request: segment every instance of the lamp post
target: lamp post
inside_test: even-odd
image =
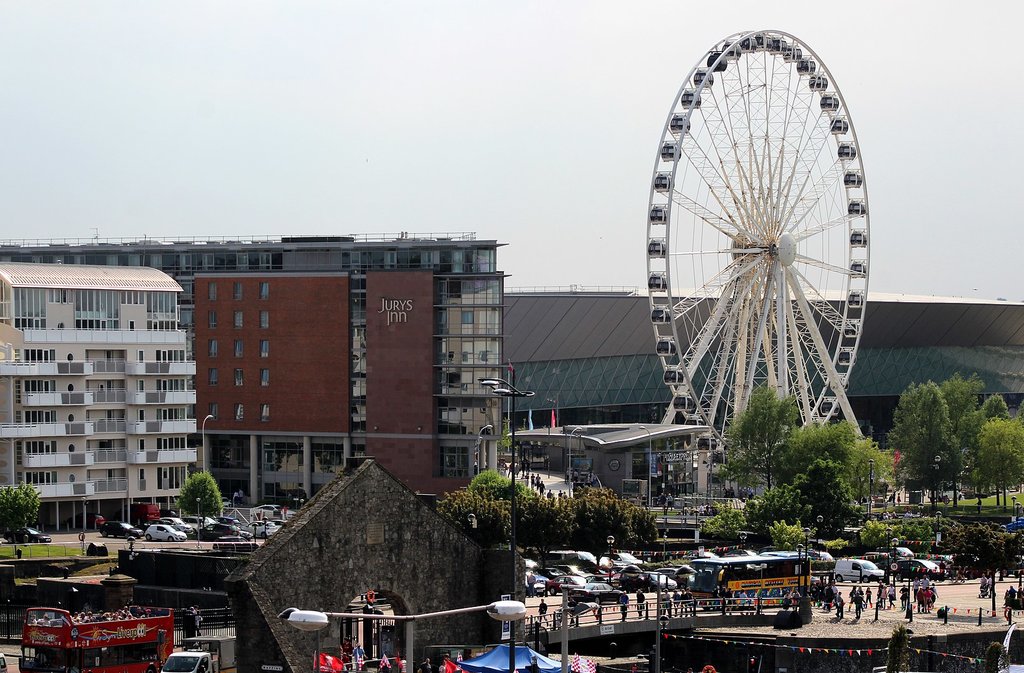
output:
[[[201,426],[201,437],[203,456],[203,470],[209,472],[210,468],[209,453],[207,449],[205,437],[205,428],[208,420],[213,420],[214,416],[211,414],[207,414],[203,420]]]
[[[201,500],[198,496],[196,499],[196,505],[197,527],[196,531],[197,535],[197,548],[201,547],[201,532],[203,525],[203,519],[201,511]]]
[[[569,488],[570,498],[575,494],[575,481],[572,477],[572,446],[570,441],[567,445],[569,453],[568,458],[569,464],[568,468],[570,476],[569,483]],[[570,440],[574,437],[578,437],[582,447],[582,435],[585,431],[583,427],[577,425],[568,436]]]
[[[933,512],[935,512],[937,507],[936,501],[937,497],[939,472],[941,459],[941,456],[935,454],[933,465],[932,464],[933,471],[932,500],[931,507]]]
[[[874,478],[874,466],[875,462],[874,459],[869,459],[869,493],[867,501],[867,518],[870,519],[872,511],[873,490]]]
[[[640,425],[639,428],[645,431],[648,436],[648,449],[647,454],[648,458],[647,473],[647,496],[646,500],[648,509],[652,508],[651,480],[651,476],[653,465],[652,442],[652,438],[650,430],[645,425]]]
[[[478,433],[478,440],[475,453],[473,471],[473,476],[479,475],[479,467],[481,462],[480,457],[481,450],[486,454],[486,447],[483,446],[484,437],[490,435],[494,430],[493,425],[487,424],[480,429]]]
[[[942,510],[936,512],[935,519],[935,544],[938,546],[941,542],[942,534],[941,530]]]
[[[809,537],[811,530],[809,527],[803,527],[803,532],[805,537],[804,550],[804,562],[807,568],[803,568],[805,576],[803,581],[804,589],[804,594],[805,596],[809,595],[810,566],[809,551]]]
[[[608,568],[607,568],[609,583],[610,583],[613,571],[614,565],[613,561],[611,557],[614,549],[615,537],[611,535],[606,537],[606,541],[608,548],[607,556],[608,560]]]
[[[515,451],[515,435],[516,425],[514,419],[516,399],[522,397],[531,397],[535,395],[535,391],[523,391],[514,386],[514,370],[512,374],[513,381],[497,378],[484,378],[478,379],[479,383],[490,389],[492,393],[503,398],[508,398],[510,410],[511,469],[510,534],[511,596],[515,598],[517,585],[516,568],[516,527],[517,505],[515,471],[516,462]],[[509,673],[515,672],[515,621],[509,621]]]

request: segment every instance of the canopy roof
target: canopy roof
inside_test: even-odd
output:
[[[508,672],[509,666],[509,646],[502,644],[484,654],[469,660],[464,660],[459,664],[463,670],[473,673],[489,673]],[[540,654],[526,646],[515,646],[515,666],[517,671],[529,671],[533,658],[536,657],[537,665],[539,670],[546,673],[554,673],[560,670],[561,666],[560,662]]]

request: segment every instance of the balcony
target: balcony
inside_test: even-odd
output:
[[[185,345],[185,332],[180,330],[94,330],[72,329],[23,329],[25,343],[75,343],[98,344],[132,344]]]
[[[195,433],[197,428],[195,419],[190,419],[186,420],[144,421],[133,421],[128,423],[127,434],[182,434]]]
[[[73,361],[69,362],[6,362],[0,363],[0,376],[48,376],[63,375],[88,376],[94,373],[93,363],[86,361]]]
[[[127,397],[127,391],[124,389],[92,389],[90,392],[94,395],[94,404],[125,404]]]
[[[93,454],[95,463],[118,463],[123,464],[127,462],[127,453],[126,449],[94,449],[91,453]]]
[[[180,390],[178,391],[133,391],[128,398],[128,403],[134,405],[159,404],[177,405],[192,404],[196,403],[196,390]]]
[[[93,435],[95,431],[93,422],[84,422],[56,423],[36,423],[0,424],[0,437],[5,438],[36,437],[51,437]]]
[[[158,450],[132,451],[128,453],[128,462],[131,464],[159,464],[182,463],[194,463],[197,459],[197,453],[196,449],[184,449],[180,450]]]
[[[130,376],[161,375],[194,376],[196,372],[196,365],[195,361],[176,362],[154,361],[143,361],[139,362],[126,362],[125,373]]]
[[[94,464],[94,457],[91,452],[85,451],[84,452],[68,453],[52,453],[24,454],[22,458],[22,463],[25,468],[46,468],[61,467],[90,466]]]
[[[115,478],[117,479],[98,480],[87,482],[93,485],[95,494],[104,493],[114,493],[127,492],[127,478]]]
[[[24,393],[22,396],[22,405],[32,407],[77,406],[92,405],[94,401],[94,397],[92,391],[86,391],[82,392],[57,392],[35,393]]]
[[[88,361],[93,364],[95,374],[111,373],[116,374],[124,374],[127,362],[123,359],[97,359]]]
[[[57,498],[85,497],[92,496],[97,492],[95,488],[94,482],[84,481],[79,482],[61,482],[50,484],[36,484],[32,485],[39,491],[40,498],[44,499]]]
[[[126,433],[127,425],[125,419],[111,418],[100,418],[92,421],[95,427],[95,433],[113,433],[122,434]]]

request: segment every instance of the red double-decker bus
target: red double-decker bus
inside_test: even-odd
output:
[[[173,610],[166,608],[133,608],[129,612],[73,616],[67,611],[59,608],[31,608],[26,611],[22,641],[22,654],[19,665],[22,671],[73,673],[157,673],[173,650],[174,624]],[[119,614],[131,615],[123,618],[114,616]]]

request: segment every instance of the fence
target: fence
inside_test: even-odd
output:
[[[234,616],[229,609],[225,608],[217,609],[202,609],[198,611],[201,617],[198,635],[194,631],[194,616],[189,614],[187,610],[176,610],[174,619],[175,623],[175,643],[181,643],[185,637],[196,635],[222,637],[235,635],[235,623]]]

